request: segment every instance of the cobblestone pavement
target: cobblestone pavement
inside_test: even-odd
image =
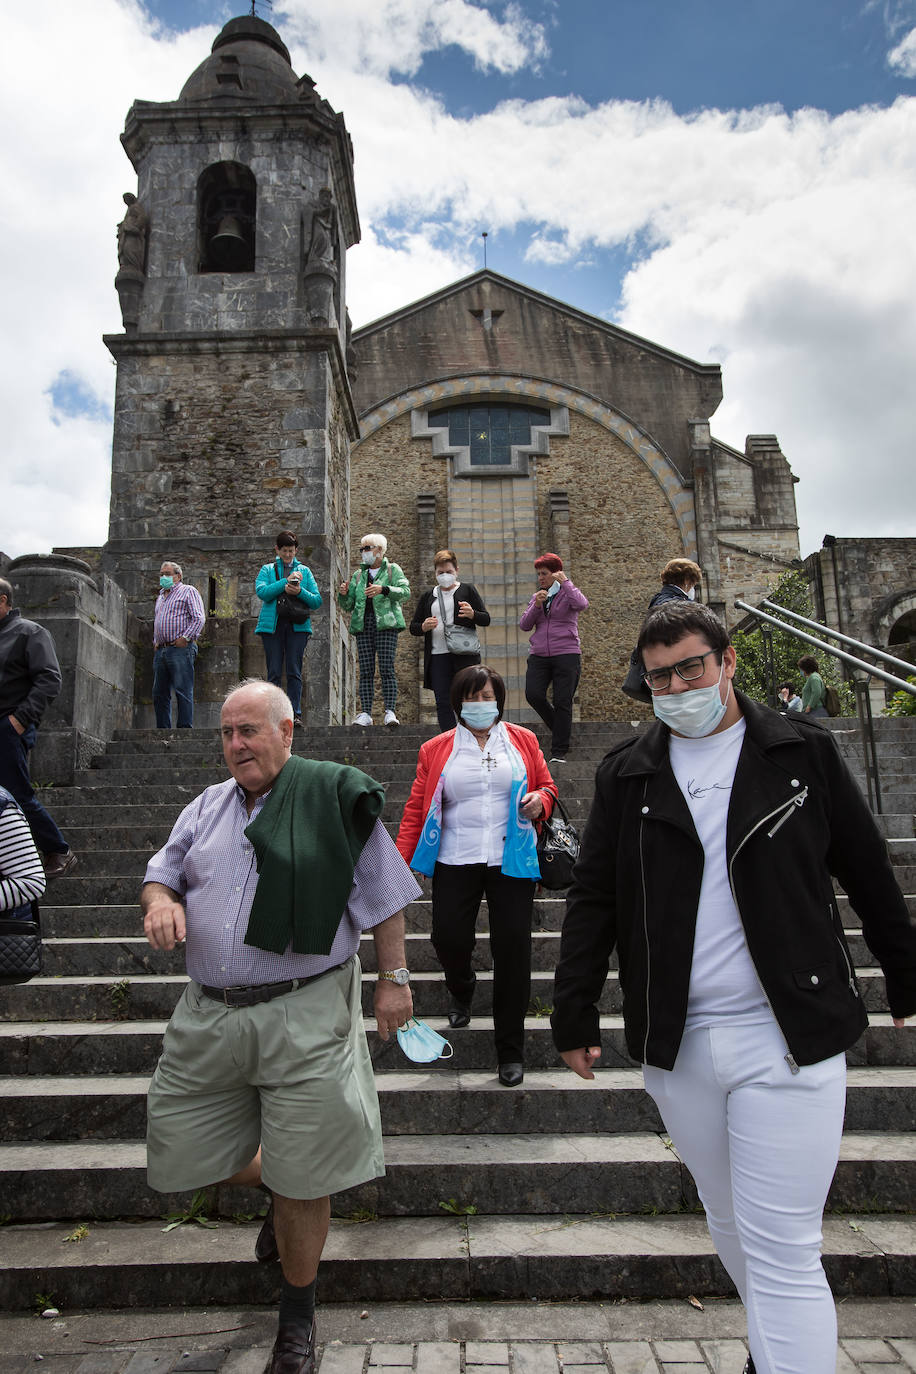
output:
[[[741,1374],[747,1356],[742,1312],[736,1302],[720,1302],[699,1313],[679,1303],[634,1304],[630,1307],[601,1304],[497,1304],[462,1308],[443,1304],[390,1306],[383,1309],[324,1309],[318,1316],[327,1338],[319,1347],[319,1374]],[[276,1315],[268,1310],[213,1310],[169,1313],[77,1313],[47,1322],[24,1316],[0,1318],[0,1374],[209,1374],[263,1374],[273,1339]],[[910,1300],[841,1304],[837,1374],[916,1374],[916,1303]]]

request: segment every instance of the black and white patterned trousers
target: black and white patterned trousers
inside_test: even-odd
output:
[[[397,683],[395,673],[395,654],[397,645],[398,631],[393,629],[379,629],[374,612],[367,607],[364,629],[356,635],[359,667],[359,698],[362,711],[371,714],[375,689],[375,662],[377,657],[385,710],[394,710],[397,698]]]

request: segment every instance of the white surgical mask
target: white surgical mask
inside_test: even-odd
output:
[[[652,705],[655,716],[677,734],[691,738],[699,738],[709,736],[720,723],[725,713],[731,684],[729,679],[725,702],[721,699],[720,689],[724,668],[723,660],[718,682],[708,687],[689,690],[674,694],[666,693],[652,696]]]
[[[495,723],[499,714],[499,709],[496,701],[465,701],[461,709],[461,719],[469,728],[478,730],[487,729]]]
[[[689,600],[695,601],[696,593],[696,586],[694,585],[688,590],[686,594]]]
[[[557,581],[553,581],[547,591],[548,598],[555,596],[559,590],[560,585]]]
[[[376,554],[374,550],[365,549],[361,553],[361,557],[363,564],[369,566],[373,564],[375,560]]]
[[[436,574],[437,583],[442,587],[448,589],[455,585],[457,581],[456,574],[448,572],[441,572]]]
[[[397,1040],[402,1050],[408,1058],[417,1063],[430,1063],[440,1058],[450,1058],[453,1053],[453,1046],[447,1040],[418,1018],[412,1017],[405,1026],[397,1030]]]

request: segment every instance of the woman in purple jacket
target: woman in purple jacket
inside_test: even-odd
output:
[[[562,560],[555,553],[545,553],[534,561],[539,586],[518,622],[523,631],[535,631],[531,636],[525,686],[525,698],[552,732],[550,763],[564,763],[570,746],[573,701],[581,673],[581,649],[577,625],[579,614],[588,607],[588,600],[564,572]],[[547,689],[552,683],[552,705],[547,696]]]

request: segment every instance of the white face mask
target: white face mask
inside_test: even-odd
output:
[[[437,583],[444,588],[450,588],[456,584],[457,580],[456,574],[449,572],[441,572],[436,574]]]
[[[713,733],[724,717],[731,686],[729,678],[725,702],[721,699],[720,689],[724,668],[724,659],[717,684],[673,694],[667,693],[653,695],[652,704],[655,716],[677,734],[691,738],[705,737]]]
[[[371,566],[375,561],[376,551],[367,549],[362,551],[361,556],[362,562],[367,566]]]
[[[686,594],[689,600],[695,601],[696,593],[696,586],[694,585],[688,590]]]

